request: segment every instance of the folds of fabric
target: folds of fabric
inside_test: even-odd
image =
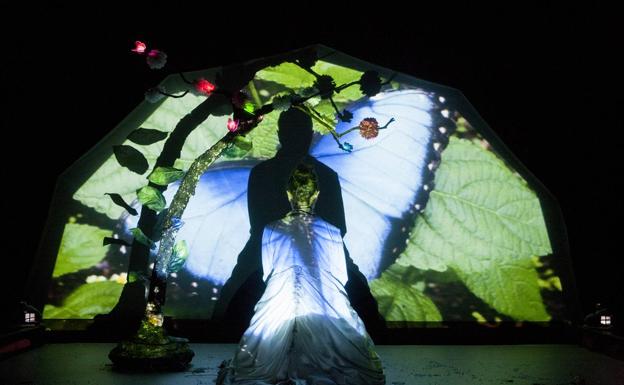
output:
[[[344,384],[372,385],[385,383],[380,360],[360,318],[350,305],[344,288],[347,278],[344,254],[340,230],[317,217],[304,214],[290,216],[266,226],[263,236],[263,266],[267,287],[256,307],[250,326],[243,336],[235,356],[228,365],[224,383],[235,384],[275,384],[288,381],[307,385]]]

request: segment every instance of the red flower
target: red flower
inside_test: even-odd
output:
[[[135,49],[134,47],[131,51],[139,54],[143,54],[145,52],[146,48],[146,44],[140,41],[135,41]]]
[[[379,132],[379,124],[375,118],[364,118],[359,124],[359,128],[360,134],[363,138],[367,139],[371,139],[377,137]]]
[[[204,95],[208,95],[215,90],[216,86],[207,80],[203,78],[199,78],[199,79],[195,81],[195,88],[197,92]]]
[[[238,130],[239,126],[239,120],[234,120],[228,117],[227,128],[230,132],[235,132]]]

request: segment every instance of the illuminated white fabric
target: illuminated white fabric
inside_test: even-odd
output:
[[[380,360],[360,318],[350,305],[344,286],[347,280],[346,264],[342,240],[339,229],[319,218],[305,214],[299,214],[271,223],[264,230],[262,256],[266,285],[266,290],[257,305],[250,325],[242,338],[238,349],[227,370],[224,384],[274,384],[290,379],[297,384],[314,385],[332,385],[336,384],[373,385],[385,383]]]

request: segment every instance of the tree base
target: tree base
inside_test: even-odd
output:
[[[183,371],[188,367],[195,354],[188,345],[188,340],[183,338],[170,337],[166,335],[162,326],[154,326],[144,319],[135,337],[130,340],[120,342],[109,354],[109,359],[113,362],[115,369],[123,371],[135,372],[156,371]]]

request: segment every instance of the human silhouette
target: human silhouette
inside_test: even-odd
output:
[[[340,184],[337,174],[332,169],[308,154],[313,135],[311,118],[300,110],[292,108],[280,115],[278,122],[278,138],[281,146],[274,157],[255,166],[251,171],[248,184],[248,207],[250,222],[250,238],[241,253],[231,276],[223,287],[213,317],[221,320],[231,333],[239,336],[249,324],[254,312],[254,307],[264,292],[261,249],[263,231],[266,225],[283,217],[291,211],[291,205],[286,192],[289,179],[298,165],[303,164],[311,168],[317,177],[319,193],[314,210],[316,215],[339,229],[342,237],[347,231]],[[374,338],[380,336],[385,328],[385,322],[379,314],[376,301],[370,292],[366,278],[353,263],[345,247],[345,253],[348,281],[345,287],[351,304],[363,321],[370,335]]]

